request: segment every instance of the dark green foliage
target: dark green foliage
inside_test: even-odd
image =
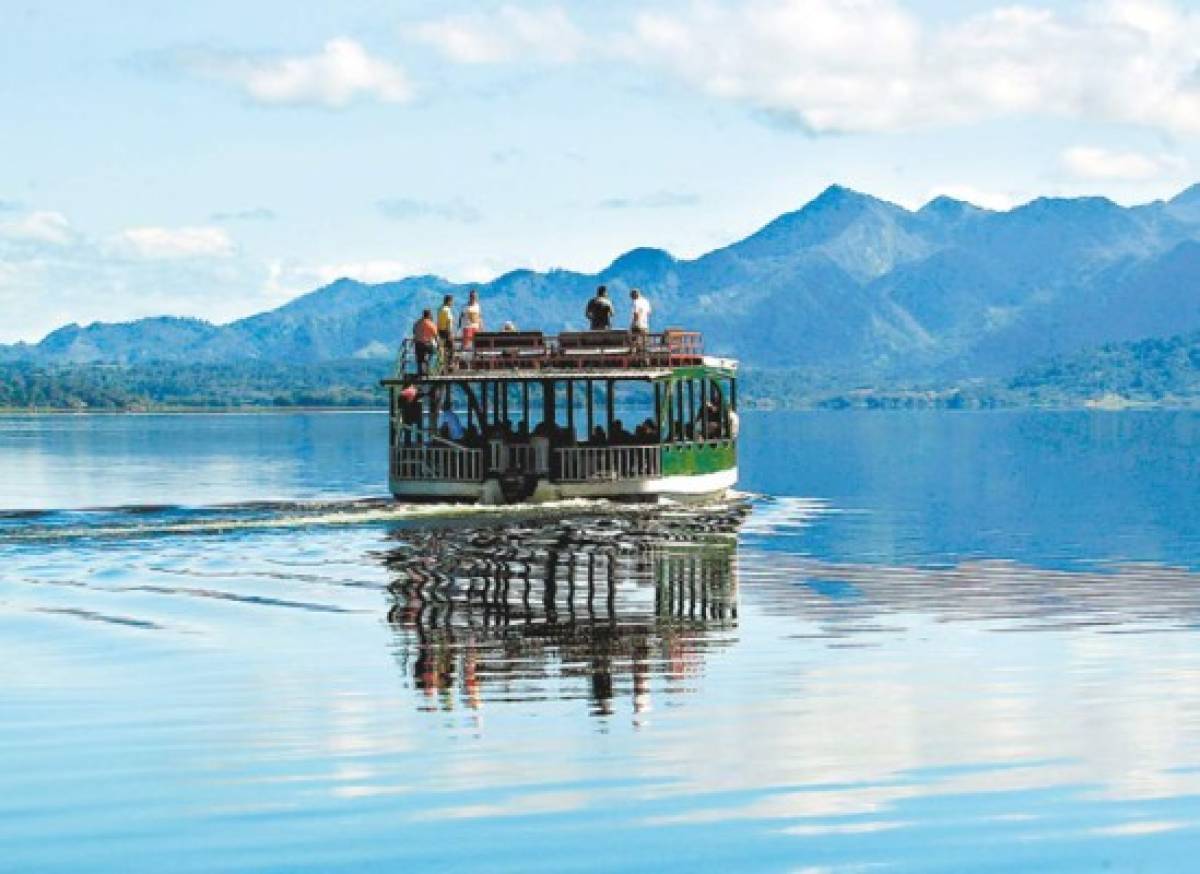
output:
[[[1184,336],[1105,345],[1073,356],[1050,359],[1007,381],[986,379],[907,381],[823,368],[743,369],[740,381],[740,401],[745,408],[978,409],[1017,406],[1077,406],[1105,399],[1182,406],[1200,405],[1200,332]],[[307,407],[385,407],[387,395],[377,382],[391,371],[390,364],[379,359],[295,364],[246,360],[229,364],[35,365],[24,363],[0,364],[0,408],[127,410],[172,408]]]
[[[248,361],[225,364],[191,364],[155,363],[128,365],[79,365],[41,366],[25,364],[0,364],[0,408],[127,410],[161,408],[312,407],[369,407],[386,405],[386,394],[377,382],[391,370],[388,362],[355,360],[291,365],[274,362]]]
[[[1082,397],[1092,399],[1115,395],[1132,402],[1157,402],[1200,399],[1200,332],[1188,335],[1126,343],[1107,344],[1077,355],[1056,358],[1023,371],[1008,384],[1009,388],[1026,396],[1036,403],[1058,403],[1065,399]]]

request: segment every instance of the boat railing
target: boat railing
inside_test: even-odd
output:
[[[701,333],[671,328],[658,333],[640,334],[624,331],[581,331],[547,335],[537,331],[477,332],[469,345],[456,337],[451,346],[441,345],[427,366],[426,375],[495,370],[558,368],[562,369],[621,368],[657,366],[684,366],[702,363],[703,341]],[[417,372],[415,349],[412,339],[405,339],[401,345],[396,364],[396,378]]]
[[[555,450],[559,481],[570,482],[608,481],[619,479],[641,479],[661,476],[661,462],[660,445],[650,445],[622,447],[574,447]]]
[[[393,473],[398,480],[424,480],[464,482],[477,482],[482,480],[482,451],[446,446],[400,446],[395,449]]]
[[[491,440],[489,444],[489,471],[501,474],[512,471],[544,475],[550,472],[549,443],[506,443],[500,440]]]
[[[413,339],[409,338],[402,341],[396,358],[394,374],[395,378],[399,379],[405,376],[418,373],[418,368],[415,344]],[[437,375],[442,372],[450,369],[450,362],[446,360],[443,349],[439,346],[438,350],[429,357],[426,375]]]

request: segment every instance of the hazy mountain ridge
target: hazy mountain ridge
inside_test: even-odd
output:
[[[1103,198],[1042,198],[1002,213],[940,196],[916,212],[834,185],[801,209],[781,216],[741,241],[691,260],[679,260],[660,249],[638,248],[624,254],[596,276],[564,270],[511,272],[479,287],[489,327],[511,319],[520,326],[551,331],[583,327],[583,304],[600,281],[611,286],[621,314],[627,312],[626,289],[643,287],[655,307],[655,324],[699,327],[712,351],[737,355],[748,364],[775,367],[818,367],[881,380],[922,376],[954,378],[1011,374],[1041,359],[1101,344],[1200,330],[1200,185],[1169,201],[1125,208]],[[196,319],[156,318],[127,323],[65,326],[38,343],[0,347],[0,360],[50,364],[166,361],[221,364],[242,360],[308,362],[390,356],[422,307],[433,307],[450,291],[462,302],[470,286],[425,275],[374,285],[342,279],[271,311],[218,327]]]

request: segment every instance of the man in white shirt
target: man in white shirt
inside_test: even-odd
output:
[[[631,332],[640,335],[648,335],[651,311],[651,307],[647,299],[641,295],[638,289],[631,289],[630,294],[632,301],[632,311]]]

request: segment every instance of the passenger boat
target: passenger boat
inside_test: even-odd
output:
[[[389,479],[391,492],[401,500],[461,501],[490,504],[556,501],[575,498],[702,500],[723,496],[737,481],[737,363],[732,360],[704,355],[701,334],[673,329],[643,336],[617,331],[564,332],[554,336],[534,331],[477,333],[469,345],[457,340],[425,368],[419,368],[411,341],[403,343],[394,375],[383,381],[390,395]],[[624,424],[631,415],[641,422],[635,429]]]

